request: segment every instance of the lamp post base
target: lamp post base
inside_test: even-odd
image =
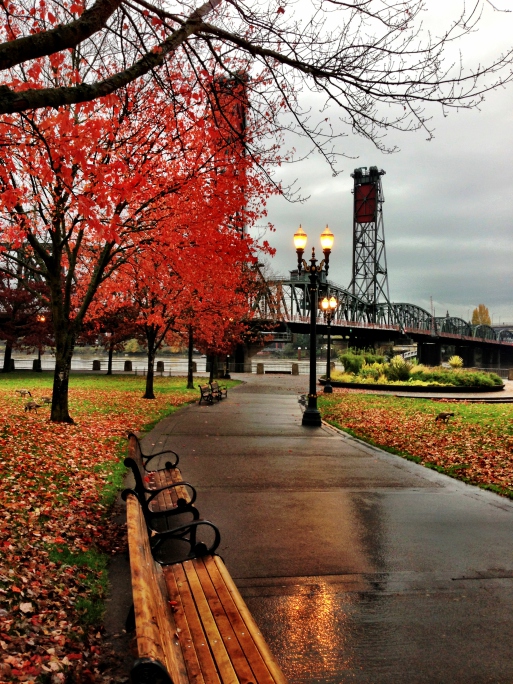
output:
[[[326,393],[331,393],[333,392],[331,384],[325,384],[324,387],[323,392]]]
[[[302,426],[317,427],[321,427],[322,423],[321,416],[317,406],[316,396],[313,398],[309,398],[309,404],[305,410],[303,414],[302,421]]]

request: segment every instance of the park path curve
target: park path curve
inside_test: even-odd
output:
[[[246,383],[229,391],[227,399],[213,405],[192,405],[161,421],[143,440],[146,452],[169,447],[179,452],[183,477],[197,487],[199,513],[219,526],[223,540],[219,552],[292,684],[471,683],[512,684],[513,602],[513,503],[496,495],[465,484],[366,445],[327,426],[318,429],[302,427],[299,395],[306,391],[305,377],[246,375]]]

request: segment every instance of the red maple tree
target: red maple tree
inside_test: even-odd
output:
[[[154,233],[151,241],[120,268],[100,289],[100,302],[107,291],[116,301],[119,308],[126,307],[137,312],[134,321],[140,332],[135,336],[147,347],[148,360],[145,398],[153,399],[154,362],[158,350],[165,341],[171,344],[187,344],[191,333],[198,348],[213,350],[217,353],[229,352],[241,338],[251,317],[250,296],[254,287],[254,265],[258,249],[270,252],[268,245],[259,246],[248,237],[244,237],[233,227],[234,215],[245,218],[244,204],[248,198],[232,181],[225,184],[227,174],[221,174],[222,183],[218,184],[217,179],[205,178],[206,188],[199,182],[190,185],[177,197],[170,198],[174,211],[164,224],[165,230]],[[214,187],[209,202],[204,201],[205,190]],[[196,205],[200,211],[190,211]]]
[[[187,248],[211,243],[210,229],[223,221],[232,234],[263,211],[261,204],[250,200],[269,191],[259,176],[251,172],[249,161],[210,113],[203,96],[206,87],[215,88],[214,83],[183,85],[183,71],[166,77],[176,81],[177,98],[171,100],[145,82],[138,82],[112,96],[87,104],[6,116],[0,123],[0,144],[13,152],[0,163],[0,242],[12,265],[11,273],[15,278],[18,265],[16,251],[20,246],[31,252],[30,273],[48,286],[47,302],[54,327],[56,355],[51,418],[55,421],[72,422],[68,408],[68,382],[74,346],[98,287],[133,258],[144,258],[144,251],[155,245],[155,235],[162,236],[160,253],[175,249],[173,240],[165,240],[169,226],[181,223],[184,243],[178,258],[185,259]],[[70,79],[76,78],[77,68],[61,55],[50,57],[53,70],[66,72]],[[49,79],[49,73],[39,70],[31,78]],[[193,235],[192,221],[202,228]]]

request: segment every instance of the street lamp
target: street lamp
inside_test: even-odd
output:
[[[335,311],[338,305],[338,300],[333,296],[329,297],[324,297],[321,302],[321,308],[323,312],[325,321],[327,325],[328,336],[327,347],[327,357],[326,380],[324,387],[324,393],[332,393],[331,378],[331,339],[330,335],[331,331],[331,325]]]
[[[39,332],[38,356],[37,360],[33,365],[33,369],[37,372],[42,372],[41,351],[41,333]],[[46,321],[46,317],[43,315],[37,315],[37,321],[42,324]]]
[[[298,276],[303,268],[309,274],[310,308],[310,355],[308,404],[303,414],[302,425],[316,427],[320,427],[322,423],[320,413],[317,407],[316,378],[316,321],[318,305],[318,288],[319,274],[324,270],[328,274],[329,264],[329,258],[335,237],[327,225],[321,236],[321,246],[323,250],[324,258],[318,266],[314,247],[312,247],[312,255],[309,265],[303,258],[304,252],[307,240],[307,236],[300,225],[298,230],[294,235],[294,240],[298,261]]]

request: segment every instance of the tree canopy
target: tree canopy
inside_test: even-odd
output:
[[[483,304],[479,304],[472,312],[472,325],[486,325],[490,326],[492,322],[491,319],[488,307]]]
[[[166,72],[170,87],[178,92],[173,99],[144,78],[107,97],[87,103],[5,115],[0,121],[0,145],[12,152],[0,159],[0,240],[4,275],[31,289],[30,280],[45,283],[45,292],[38,295],[50,311],[55,336],[56,358],[51,419],[69,421],[67,399],[69,374],[74,347],[90,308],[100,289],[106,298],[110,280],[118,290],[163,296],[162,289],[166,285],[165,302],[175,317],[182,303],[178,293],[214,276],[208,267],[218,252],[231,260],[230,244],[244,245],[236,263],[252,263],[255,246],[251,239],[240,240],[244,227],[263,213],[266,195],[271,191],[261,174],[253,172],[254,161],[230,134],[240,128],[238,109],[227,115],[241,80],[228,89],[212,83],[215,96],[224,102],[224,118],[216,117],[193,77],[187,80],[187,61],[175,72]],[[54,74],[70,79],[87,66],[74,63],[71,55],[50,70],[44,68],[36,75],[43,86]],[[246,120],[244,134],[249,140],[265,131],[265,119],[254,125]],[[221,280],[233,295],[239,283],[227,268],[220,268]]]

